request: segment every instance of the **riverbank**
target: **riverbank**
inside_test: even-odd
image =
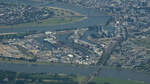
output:
[[[34,7],[37,8],[40,10],[41,10],[42,13],[45,8],[46,11],[44,11],[45,13],[47,10],[48,10],[52,12],[52,13],[49,14],[51,15],[47,14],[41,15],[41,17],[46,17],[47,15],[47,18],[35,21],[28,22],[16,24],[6,25],[0,25],[0,28],[22,28],[33,27],[37,27],[52,26],[59,25],[68,24],[84,20],[85,19],[87,19],[87,17],[85,17],[85,16],[78,13],[74,11],[66,9],[54,7],[49,6],[45,6],[41,7]],[[10,16],[9,14],[6,16]],[[32,19],[31,17],[30,19]],[[33,18],[34,20],[34,17]]]
[[[17,72],[34,73],[58,73],[69,74],[73,74],[85,76],[89,76],[90,74],[96,70],[97,70],[97,66],[86,66],[82,65],[76,66],[78,65],[60,64],[41,64],[43,65],[35,64],[23,64],[7,63],[1,62],[0,65],[0,70],[4,70]],[[121,80],[126,80],[131,79],[129,80],[144,81],[146,83],[150,83],[150,79],[149,81],[150,76],[149,74],[141,72],[137,72],[128,70],[123,70],[125,69],[121,70],[117,69],[108,67],[103,67],[99,74],[97,75],[98,77],[113,78],[119,78]]]
[[[89,26],[98,25],[105,25],[107,21],[112,17],[107,15],[106,15],[101,12],[98,11],[94,9],[82,8],[77,7],[73,5],[62,3],[57,2],[53,3],[36,3],[29,0],[24,1],[22,0],[7,0],[8,2],[12,3],[16,2],[15,3],[21,4],[23,3],[37,7],[37,6],[44,7],[46,6],[51,7],[64,9],[69,11],[73,11],[80,14],[80,16],[74,17],[74,20],[75,22],[70,23],[70,19],[72,18],[67,17],[70,18],[67,20],[65,21],[69,22],[69,24],[64,24],[54,25],[48,26],[50,25],[40,26],[39,25],[31,26],[21,25],[17,27],[13,26],[8,27],[10,28],[1,27],[0,29],[0,33],[6,33],[17,32],[21,32],[38,31],[46,31],[61,30],[68,29],[72,28],[70,29],[81,28],[85,28]],[[2,2],[4,1],[2,0],[1,0]],[[84,14],[84,18],[83,16]]]
[[[28,73],[21,73],[17,72],[7,71],[0,70],[1,77],[0,78],[0,83],[4,84],[8,83],[6,84],[21,84],[19,83],[24,84],[36,84],[34,83],[38,84],[36,83],[45,84],[82,84],[82,81],[85,80],[86,77],[84,76],[79,75],[75,75],[71,74],[72,75],[62,74],[58,74],[54,73],[56,74],[46,73],[36,73],[32,74]],[[108,83],[113,84],[121,84],[119,83],[126,84],[147,84],[139,81],[126,80],[122,80],[113,78],[101,78],[97,77],[89,84],[110,84]],[[7,77],[7,81],[6,79]]]

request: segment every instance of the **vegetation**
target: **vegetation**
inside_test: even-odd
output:
[[[78,84],[77,82],[73,80],[73,77],[75,77],[71,75],[57,74],[52,74],[46,73],[48,74],[44,73],[35,73],[31,74],[25,73],[20,73],[5,71],[0,71],[0,84]]]
[[[69,75],[63,74],[58,74],[42,73],[28,73],[16,72],[4,71],[0,70],[0,84],[82,84],[82,81],[85,80],[86,77],[84,76]],[[94,78],[94,80],[87,84],[147,84],[145,83],[136,81],[128,80],[123,80],[111,78],[101,78],[98,77]]]
[[[91,83],[88,84],[147,84],[142,82],[130,80],[124,80],[112,78],[104,78],[100,77],[102,78],[97,77],[95,78],[94,79]]]
[[[75,16],[77,17],[55,17],[43,20],[40,21],[40,23],[36,22],[25,23],[21,24],[13,25],[9,26],[11,25],[7,26],[0,26],[0,28],[19,28],[32,27],[37,27],[50,26],[59,25],[64,24],[71,23],[79,21],[86,19],[85,17],[81,17]]]
[[[29,5],[18,5],[10,4],[11,6],[9,7],[9,4],[3,3],[0,3],[0,4],[3,8],[1,9],[3,10],[2,14],[4,13],[5,15],[0,16],[1,17],[0,20],[1,20],[0,24],[0,28],[17,28],[34,27],[49,26],[63,24],[70,23],[78,21],[85,19],[86,19],[82,14],[82,16],[79,14],[73,11],[65,9],[52,7],[47,6],[45,7],[33,7]],[[8,6],[9,8],[9,11],[13,13],[11,14],[7,13],[7,11],[5,11],[7,8]],[[12,18],[13,16],[13,20]],[[10,19],[12,20],[9,20]]]

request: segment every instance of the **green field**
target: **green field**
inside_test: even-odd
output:
[[[71,75],[63,74],[58,74],[42,73],[26,73],[16,72],[4,71],[0,70],[0,84],[83,84],[83,81],[85,81],[87,77],[86,76],[82,76],[70,74]],[[115,78],[109,78],[97,77],[93,79],[94,80],[88,83],[89,84],[148,84],[143,82],[131,80],[123,80]]]
[[[0,25],[0,28],[18,28],[33,27],[38,27],[51,26],[58,25],[67,24],[80,21],[88,18],[78,13],[71,10],[59,8],[53,7],[45,7],[47,8],[54,11],[55,15],[52,17],[45,19],[34,22],[25,23],[10,25]]]
[[[14,25],[9,26],[11,25],[7,26],[0,26],[0,28],[15,28],[28,27],[37,27],[50,26],[56,25],[65,24],[71,23],[83,20],[84,19],[86,18],[84,17],[64,17],[58,18],[60,17],[54,17],[56,18],[51,18],[44,20],[41,21],[41,23],[36,22],[26,23]]]
[[[58,74],[42,73],[31,73],[33,74],[29,73],[22,73],[16,72],[4,71],[0,70],[0,84],[78,84],[77,82],[73,80],[73,78],[74,76],[62,74]]]
[[[95,83],[94,82],[97,84],[148,84],[143,82],[131,80],[124,80],[113,78],[106,78],[100,77],[102,78],[95,77],[97,78],[93,78],[95,79],[91,82]]]
[[[141,81],[131,80],[122,80],[117,78],[113,78],[99,77],[95,77],[92,81],[87,84],[148,84],[146,83],[145,83]],[[83,84],[83,82],[88,78],[85,76],[78,76],[80,75],[77,76],[73,78],[75,82],[76,80],[78,83],[79,84]]]

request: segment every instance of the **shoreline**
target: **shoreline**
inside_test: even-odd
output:
[[[37,21],[37,22],[31,22],[24,23],[11,25],[0,25],[0,28],[19,28],[24,27],[22,28],[27,27],[38,27],[51,26],[55,26],[59,25],[70,24],[75,22],[79,22],[88,18],[88,17],[85,16],[77,12],[67,9],[55,7],[49,6],[44,6],[47,7],[50,9],[53,9],[59,11],[57,10],[64,11],[67,13],[72,13],[76,16],[68,16],[64,15],[63,17],[58,16],[56,17],[52,17]],[[60,20],[65,20],[63,21]],[[37,23],[40,22],[42,23]]]

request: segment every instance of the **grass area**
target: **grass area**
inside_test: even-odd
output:
[[[82,84],[85,79],[86,81],[86,77],[85,76],[81,76],[81,74],[79,77],[79,75],[75,77],[74,76],[73,80],[78,82],[78,84]]]
[[[146,84],[146,83],[132,80],[124,80],[113,78],[101,78],[103,77],[99,78],[98,77],[94,78],[95,79],[91,82],[95,82],[97,84]]]
[[[16,72],[4,71],[0,70],[0,84],[82,84],[81,81],[85,80],[86,76],[72,75],[62,74],[58,74],[42,73],[28,73]],[[97,77],[91,82],[87,84],[146,84],[146,83],[130,80],[123,80],[112,78],[102,78]]]
[[[52,17],[38,21],[39,22],[32,22],[19,24],[11,25],[0,25],[0,28],[18,28],[33,27],[38,27],[51,26],[58,25],[67,24],[80,21],[88,18],[86,17],[85,17],[82,15],[78,13],[71,10],[61,8],[51,7],[45,7],[47,8],[54,11],[55,13],[56,14]]]
[[[92,81],[87,84],[148,84],[143,82],[142,81],[128,80],[122,80],[117,78],[113,78],[99,77],[95,77]],[[76,81],[80,84],[84,83],[82,82],[84,81],[88,78],[85,76],[78,76],[80,75],[77,76],[73,78],[74,80],[75,81]]]
[[[0,75],[1,73],[0,78],[0,84],[78,84],[78,83],[72,80],[74,76],[62,74],[58,74],[42,73],[31,73],[33,74],[29,73],[16,72],[4,71],[0,70]]]
[[[31,64],[45,65],[59,65],[68,66],[72,66],[85,67],[90,67],[87,65],[83,65],[79,64],[81,65],[77,64],[71,64],[65,63],[67,64],[63,63],[56,63],[48,62],[44,62],[34,61],[36,62],[28,61],[21,60],[17,59],[19,60],[15,59],[3,58],[0,57],[0,63],[6,63],[19,64],[27,64],[31,65],[29,64],[33,65]]]
[[[24,27],[22,28],[27,27],[37,27],[50,26],[58,25],[62,24],[66,24],[75,22],[80,21],[86,19],[85,17],[63,17],[65,18],[61,17],[62,18],[58,17],[52,17],[54,18],[49,18],[45,20],[42,20],[40,23],[36,22],[26,23],[14,25],[4,26],[0,26],[0,28],[19,28]]]
[[[0,84],[83,84],[79,82],[82,81],[87,77],[83,76],[72,75],[62,74],[58,74],[42,73],[28,73],[16,72],[4,71],[0,70]],[[123,80],[111,78],[97,78],[99,77],[96,78],[90,83],[87,84],[147,84],[145,83],[140,82],[136,81],[128,80]],[[6,79],[7,77],[7,81]]]

